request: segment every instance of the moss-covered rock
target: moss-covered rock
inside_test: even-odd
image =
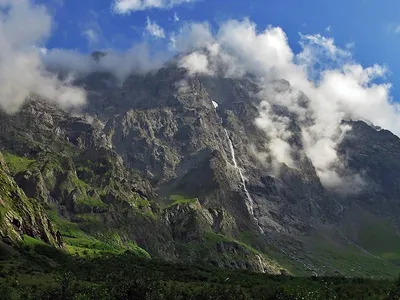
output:
[[[62,241],[59,232],[55,231],[50,220],[48,219],[42,206],[37,200],[29,198],[25,194],[12,178],[3,156],[0,153],[0,234],[4,242],[16,242],[23,239],[24,234],[34,238],[38,238],[57,247],[62,247]]]

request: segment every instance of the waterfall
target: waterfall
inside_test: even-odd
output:
[[[256,217],[254,213],[254,201],[251,196],[247,188],[246,181],[241,168],[238,165],[234,148],[233,143],[229,135],[228,131],[224,128],[225,133],[228,141],[231,153],[232,161],[234,167],[238,173],[241,180],[243,190],[244,190],[247,199],[246,204],[249,212],[255,221],[261,233],[264,234],[264,230],[261,228],[259,220]],[[278,249],[285,255],[296,261],[302,265],[307,270],[314,271],[315,276],[319,275],[315,272],[316,268],[310,264],[300,259],[291,253],[286,251],[277,244],[270,240],[269,243],[273,245]],[[266,273],[260,256],[256,256],[259,262],[263,273]],[[218,103],[216,106],[213,102],[215,108],[218,107]],[[224,121],[220,118],[221,124]]]
[[[233,165],[239,176],[241,180],[242,187],[245,193],[247,200],[246,205],[250,214],[256,222],[259,229],[262,234],[265,234],[264,230],[261,227],[259,221],[255,215],[254,210],[254,201],[251,196],[247,188],[246,181],[241,168],[239,167],[237,162],[236,157],[234,146],[232,141],[227,130],[224,127],[224,129],[231,153],[232,161]],[[291,253],[286,251],[277,244],[270,240],[268,244],[271,244],[281,251],[285,255],[299,263],[307,270],[313,271],[315,276],[318,276],[318,274],[315,270],[319,270],[314,266],[302,260]],[[266,272],[263,265],[261,257],[257,254],[257,258],[264,274]],[[214,101],[212,101],[214,108],[217,109],[219,104]],[[220,123],[223,124],[223,120],[220,116]]]
[[[242,187],[245,193],[247,201],[246,200],[246,205],[248,210],[250,214],[254,219],[260,231],[260,232],[264,234],[264,232],[260,225],[258,220],[255,216],[254,209],[254,201],[251,196],[247,188],[246,181],[241,168],[237,164],[235,152],[232,140],[231,140],[227,130],[224,128],[225,133],[228,141],[231,153],[233,165],[239,175],[240,179],[241,179]],[[215,111],[219,107],[218,103],[214,101],[212,101]],[[222,125],[223,121],[221,117],[219,118]],[[218,112],[217,115],[218,117]]]
[[[229,144],[234,168],[236,169],[240,177],[242,184],[243,189],[246,195],[247,201],[246,203],[249,211],[252,216],[254,217],[254,202],[247,188],[245,179],[242,170],[238,166],[236,159],[235,151],[233,145],[232,141],[229,136],[228,131],[224,128],[225,133]]]
[[[256,255],[257,258],[261,268],[261,271],[262,273],[266,273],[264,266],[264,265],[260,256],[261,255]]]

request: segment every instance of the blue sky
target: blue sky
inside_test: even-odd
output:
[[[155,8],[138,11],[132,11],[128,14],[119,14],[112,10],[113,0],[36,0],[36,2],[45,4],[50,10],[56,23],[51,37],[46,44],[48,48],[58,48],[77,49],[83,52],[89,52],[96,49],[110,48],[122,50],[128,48],[133,43],[143,40],[147,40],[165,47],[168,39],[157,41],[151,36],[144,34],[147,18],[156,23],[164,29],[166,35],[180,27],[184,22],[199,21],[208,21],[213,27],[229,19],[241,19],[247,17],[257,24],[259,30],[263,30],[267,25],[281,26],[289,38],[289,44],[295,52],[300,51],[299,40],[299,32],[306,34],[313,34],[320,33],[328,37],[334,37],[336,44],[342,47],[353,45],[352,50],[355,60],[359,62],[364,66],[372,65],[376,63],[386,65],[390,71],[388,80],[393,84],[393,94],[396,99],[400,99],[400,61],[397,57],[400,44],[400,1],[396,0],[379,1],[375,0],[250,0],[199,0],[162,9]],[[90,30],[95,33],[98,41],[89,43],[86,34]],[[180,22],[174,22],[174,13],[179,17]]]
[[[394,86],[393,92],[400,98],[400,91],[396,91],[396,86],[400,86],[400,60],[397,56],[400,43],[400,32],[395,31],[400,24],[400,2],[396,0],[379,1],[375,0],[300,0],[201,0],[190,3],[186,3],[166,9],[159,9],[155,8],[139,11],[133,11],[128,14],[118,14],[112,11],[112,0],[65,0],[61,3],[57,0],[38,0],[39,3],[44,3],[52,12],[56,26],[47,47],[67,48],[76,49],[86,52],[96,49],[107,48],[122,49],[127,48],[133,43],[150,37],[143,34],[146,26],[147,17],[162,27],[167,34],[181,26],[182,22],[199,21],[209,21],[214,27],[228,19],[240,19],[247,17],[257,24],[259,30],[263,30],[267,25],[281,26],[288,36],[290,45],[295,51],[299,51],[299,32],[306,34],[320,33],[327,36],[334,37],[337,44],[343,47],[347,44],[354,44],[353,51],[355,59],[363,65],[382,64],[387,65],[391,71],[390,80]],[[94,43],[88,43],[87,39],[83,33],[92,30],[98,35],[98,41]],[[175,12],[179,18],[179,22],[173,22]]]
[[[262,89],[259,94],[259,116],[254,121],[270,140],[268,154],[280,163],[293,166],[291,155],[289,121],[272,113],[271,104],[276,103],[286,108],[299,119],[306,153],[313,163],[324,185],[334,187],[346,183],[350,187],[360,184],[360,175],[352,174],[341,179],[346,163],[342,162],[336,150],[342,139],[352,129],[342,124],[343,119],[362,120],[392,131],[400,138],[400,62],[397,58],[400,39],[400,0],[376,1],[372,0],[130,0],[0,0],[0,109],[14,114],[32,94],[45,98],[66,109],[79,109],[87,103],[87,92],[82,88],[71,84],[71,79],[93,72],[111,72],[121,83],[132,73],[141,74],[156,70],[176,51],[185,51],[175,62],[187,71],[177,87],[178,91],[184,93],[188,78],[195,74],[217,75],[235,79],[248,73],[258,76]],[[281,78],[289,81],[292,88],[278,94],[270,84]],[[97,62],[86,54],[96,50],[111,50]],[[60,78],[50,73],[49,69],[70,72],[70,76]],[[307,95],[308,105],[304,107],[302,99],[302,92]]]

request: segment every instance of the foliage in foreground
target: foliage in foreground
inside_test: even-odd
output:
[[[275,276],[242,271],[223,270],[210,267],[184,265],[140,258],[134,252],[128,251],[122,254],[108,254],[93,258],[85,258],[68,255],[41,243],[36,243],[33,248],[22,248],[20,253],[15,252],[11,253],[3,250],[0,254],[0,294],[3,299],[119,299],[138,299],[142,300],[161,299],[171,300],[188,299],[230,299],[234,300],[269,299],[293,300],[298,299],[375,299],[400,299],[400,281],[336,277],[317,277],[307,278],[303,277]]]

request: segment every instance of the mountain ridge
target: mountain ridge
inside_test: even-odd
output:
[[[352,274],[351,268],[344,264],[355,256],[369,261],[358,270],[359,274],[371,276],[382,261],[360,250],[363,246],[356,233],[350,238],[340,236],[346,213],[356,202],[366,220],[372,218],[377,225],[389,219],[389,225],[383,226],[390,236],[396,231],[398,200],[397,177],[400,146],[400,140],[386,131],[378,131],[362,121],[346,121],[352,128],[340,144],[339,154],[347,157],[347,165],[351,170],[367,175],[369,187],[377,187],[354,195],[338,194],[323,187],[311,160],[301,152],[304,147],[298,122],[288,110],[278,105],[273,106],[274,114],[289,119],[291,136],[288,141],[296,159],[296,168],[280,163],[278,172],[261,162],[255,153],[268,152],[265,146],[272,141],[253,123],[260,114],[258,93],[261,89],[254,80],[201,76],[188,77],[185,70],[171,66],[143,76],[132,75],[121,85],[115,84],[109,74],[94,73],[76,82],[88,92],[88,104],[80,116],[65,112],[53,105],[39,99],[32,99],[16,115],[1,115],[0,149],[22,160],[27,158],[35,162],[20,170],[14,166],[13,177],[26,196],[34,198],[42,205],[59,229],[68,250],[79,254],[88,249],[99,253],[105,249],[115,251],[130,249],[144,255],[175,261],[213,264],[220,267],[247,269],[271,273],[290,272],[294,274]],[[328,249],[314,245],[329,240],[347,253],[339,259],[338,267],[327,266],[320,258],[331,254]],[[383,276],[398,272],[396,255],[377,273]],[[379,180],[377,169],[381,168],[394,179],[386,184]],[[290,83],[282,80],[276,83],[280,91],[290,88]],[[381,154],[388,157],[374,164],[374,157]],[[304,107],[308,103],[303,95],[299,100]],[[384,206],[378,214],[375,209],[378,205]],[[369,192],[368,204],[363,200]],[[375,142],[381,145],[373,151]],[[11,158],[6,164],[14,164]],[[367,155],[369,159],[358,159]]]

